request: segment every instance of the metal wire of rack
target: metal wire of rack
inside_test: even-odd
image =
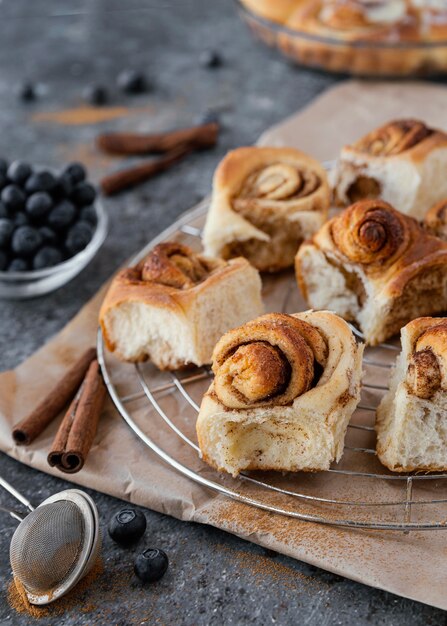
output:
[[[194,427],[201,395],[212,379],[211,369],[204,367],[182,374],[175,372],[165,372],[161,381],[160,373],[146,364],[126,365],[127,369],[134,367],[137,391],[125,392],[114,381],[115,360],[107,358],[100,330],[98,332],[98,358],[110,396],[120,414],[143,444],[154,452],[164,461],[188,478],[221,494],[264,510],[302,520],[337,526],[368,529],[401,531],[447,529],[447,473],[413,474],[393,474],[386,471],[376,459],[374,443],[374,414],[381,396],[387,388],[386,383],[369,382],[368,370],[363,385],[364,394],[349,426],[343,459],[325,472],[311,474],[301,473],[282,475],[270,473],[242,473],[236,480],[208,468],[200,459],[200,450],[191,431]],[[193,240],[200,237],[202,223],[208,204],[205,200],[155,239],[134,258],[131,264],[137,263],[157,243],[174,237],[185,236]],[[388,374],[399,348],[391,342],[365,351],[364,366]],[[294,312],[290,300],[296,288],[294,280],[290,277],[283,296],[281,311]],[[131,407],[143,400],[151,414],[151,420],[139,420]],[[177,412],[162,405],[165,397],[175,398],[176,406],[181,406],[182,420],[177,419]],[[164,446],[157,441],[157,434],[164,428]],[[160,420],[150,433],[147,424],[154,424],[152,417]],[[361,340],[361,333],[352,325],[353,333]],[[166,441],[170,443],[175,452],[166,451]]]

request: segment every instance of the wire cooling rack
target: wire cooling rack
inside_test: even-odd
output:
[[[413,474],[393,474],[381,465],[375,454],[375,410],[387,386],[391,368],[399,349],[398,343],[385,343],[365,350],[362,397],[348,427],[343,458],[326,472],[304,473],[245,472],[236,479],[213,470],[201,460],[195,432],[195,424],[201,399],[212,379],[211,369],[205,367],[179,372],[161,372],[149,363],[132,365],[120,363],[105,351],[102,335],[98,332],[98,357],[109,393],[120,414],[143,444],[180,473],[203,486],[224,495],[261,509],[299,519],[332,525],[367,529],[408,531],[415,530],[431,530],[447,528],[447,473]],[[154,245],[169,239],[179,240],[198,250],[208,202],[204,201],[186,214],[141,251],[130,263],[135,265]],[[268,309],[292,313],[307,308],[300,296],[292,273],[285,273],[264,280],[264,297]],[[352,327],[354,333],[361,339],[359,331]]]

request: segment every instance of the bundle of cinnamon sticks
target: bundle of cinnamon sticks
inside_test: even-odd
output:
[[[104,195],[113,195],[133,186],[144,182],[153,176],[167,169],[193,151],[212,147],[216,144],[219,130],[219,124],[213,121],[192,127],[152,134],[124,133],[109,133],[99,135],[96,140],[97,147],[102,151],[108,154],[126,156],[134,156],[153,153],[164,155],[158,158],[143,162],[136,165],[111,174],[103,178],[100,183]]]
[[[60,380],[53,387],[39,405],[14,428],[12,434],[14,440],[17,445],[28,445],[38,437],[43,431],[56,417],[70,403],[58,430],[47,458],[50,466],[56,467],[61,471],[67,473],[74,473],[82,469],[96,434],[100,415],[106,395],[106,391],[96,356],[96,350],[90,347],[79,358]]]

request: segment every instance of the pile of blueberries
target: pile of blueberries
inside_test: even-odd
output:
[[[0,158],[0,271],[20,271],[37,270],[54,266],[75,255],[87,246],[93,236],[97,223],[96,209],[93,204],[96,198],[96,189],[88,182],[86,168],[79,162],[70,163],[60,172],[56,174],[44,169],[36,170],[29,164],[23,161],[15,161],[9,164]]]

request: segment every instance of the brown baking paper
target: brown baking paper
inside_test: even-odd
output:
[[[100,422],[99,431],[84,468],[70,479],[74,482],[182,519],[214,525],[261,545],[369,585],[445,609],[447,605],[445,589],[446,530],[422,532],[372,531],[330,527],[266,512],[227,498],[200,486],[174,470],[139,440],[108,400]],[[323,160],[334,159],[342,145],[391,118],[409,116],[421,118],[434,126],[447,127],[447,92],[444,87],[412,83],[399,84],[347,82],[328,91],[305,110],[264,133],[260,140],[263,145],[293,145]],[[47,464],[46,458],[59,423],[59,418],[28,448],[13,446],[11,428],[37,404],[51,386],[86,347],[95,344],[98,310],[104,294],[103,288],[60,333],[16,369],[0,374],[0,448],[9,455],[37,469],[66,478]],[[402,498],[402,486],[389,481],[361,479],[355,482],[331,473],[269,477],[281,487],[298,488],[303,493],[370,501],[379,497],[390,502]],[[173,457],[201,475],[237,489],[242,495],[260,497],[259,489],[246,483],[217,475],[202,463],[195,452],[164,425],[146,400],[140,398],[125,405],[141,429]],[[268,311],[284,306],[288,312],[305,308],[296,289],[289,290],[293,278],[285,273],[273,281],[265,281],[264,294]],[[194,442],[194,411],[181,396],[168,391],[156,396],[162,410],[175,418],[177,424]],[[108,354],[107,365],[121,396],[139,390],[134,366],[119,363]],[[359,521],[373,516],[376,521],[403,520],[404,512],[400,506],[388,506],[382,513],[375,507],[353,511]],[[386,473],[374,457],[347,450],[339,467],[365,464],[365,469]],[[345,508],[319,507],[297,501],[287,504],[302,512],[340,518],[347,515]],[[374,445],[373,434],[349,429],[347,439],[348,446]],[[147,363],[141,370],[152,388],[166,381],[166,376]],[[428,499],[445,497],[445,487],[427,482],[417,496]],[[411,520],[441,519],[443,513],[440,505],[427,512],[414,507]],[[368,382],[386,382],[387,371],[366,367]],[[187,388],[197,403],[209,381],[203,380]],[[285,497],[271,493],[262,495],[266,503],[281,506]],[[364,390],[363,403],[377,403],[374,390]],[[359,410],[354,420],[359,424],[372,418]],[[198,227],[204,222],[199,212],[194,219]],[[198,245],[197,241],[184,236],[186,243]]]

